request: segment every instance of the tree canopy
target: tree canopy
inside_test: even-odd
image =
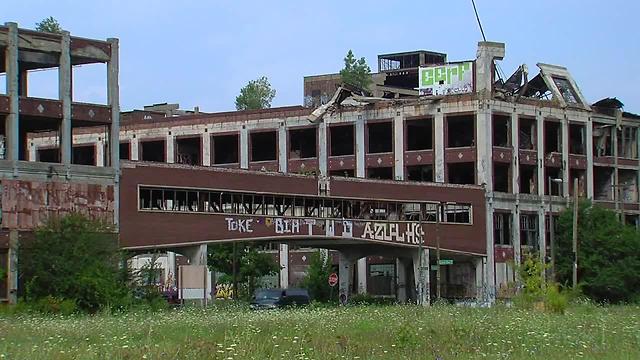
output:
[[[237,110],[255,110],[269,108],[271,107],[271,102],[276,94],[276,90],[272,89],[267,77],[263,76],[257,79],[249,81],[249,83],[240,90],[240,94],[236,97],[235,104]]]
[[[51,16],[49,16],[41,21],[41,22],[36,23],[36,27],[35,30],[43,32],[57,33],[61,33],[63,29],[61,27],[59,23],[56,19]]]
[[[352,50],[349,50],[344,60],[345,67],[339,72],[343,82],[352,85],[356,86],[364,90],[368,90],[368,88],[372,82],[371,71],[364,57],[357,60]]]

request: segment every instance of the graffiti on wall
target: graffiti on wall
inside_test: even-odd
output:
[[[216,284],[215,289],[215,298],[218,299],[223,299],[227,300],[229,299],[233,299],[233,288],[232,284],[228,283],[219,283],[221,284]]]
[[[419,244],[425,232],[421,228],[419,223],[412,222],[403,224],[393,223],[371,222],[366,222],[363,233],[361,237],[366,239],[388,241],[413,244]],[[405,224],[404,228],[400,227]]]

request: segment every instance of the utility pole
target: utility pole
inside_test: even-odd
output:
[[[577,250],[577,243],[578,221],[578,193],[577,189],[578,185],[578,178],[574,178],[574,183],[573,187],[574,193],[573,216],[573,230],[572,234],[573,246],[573,253],[574,257],[573,266],[573,274],[572,278],[573,282],[573,288],[576,289],[577,287],[577,269],[578,265],[577,263],[578,259]]]
[[[442,209],[443,203],[438,203],[437,207],[436,222],[436,253],[437,263],[436,278],[437,292],[436,294],[438,301],[441,297],[441,268],[440,261],[441,263],[440,252],[440,217],[442,213]]]
[[[424,237],[422,233],[423,206],[425,206],[425,212],[426,210],[426,204],[419,204],[418,233],[420,237],[419,258],[419,280],[417,292],[418,292],[418,301],[417,301],[419,305],[424,305],[424,294],[425,290],[424,287],[424,279],[425,281],[424,272]]]
[[[235,240],[233,243],[233,249],[232,266],[232,270],[233,292],[233,297],[236,301],[238,298],[237,273],[237,243]]]

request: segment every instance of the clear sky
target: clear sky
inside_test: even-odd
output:
[[[159,102],[179,102],[182,108],[197,106],[203,111],[222,111],[234,109],[234,100],[240,89],[250,80],[266,75],[277,92],[272,106],[298,105],[303,101],[303,76],[336,72],[342,67],[344,54],[351,48],[359,58],[364,55],[373,71],[377,70],[376,54],[421,49],[447,53],[450,61],[474,59],[478,40],[482,40],[470,0],[430,1],[241,1],[169,1],[165,0],[141,1],[3,0],[0,22],[14,21],[24,28],[33,28],[35,23],[48,16],[54,16],[71,35],[102,39],[115,36],[120,39],[120,61],[121,109],[128,110]],[[634,70],[640,57],[639,23],[640,1],[544,0],[528,1],[506,0],[476,0],[487,39],[506,43],[506,56],[500,65],[508,77],[522,62],[528,65],[532,78],[537,72],[536,62],[567,66],[588,101],[593,102],[605,97],[618,97],[625,105],[625,110],[640,113],[640,69]],[[74,68],[74,100],[105,102],[106,66],[99,65]],[[30,75],[30,96],[57,97],[56,73],[40,72]]]

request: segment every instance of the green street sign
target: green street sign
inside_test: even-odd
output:
[[[451,259],[440,259],[439,261],[439,265],[453,265],[453,260]]]

